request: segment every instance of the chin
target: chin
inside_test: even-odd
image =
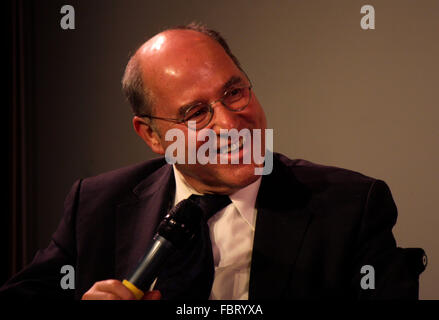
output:
[[[221,167],[216,170],[215,175],[216,181],[220,184],[228,187],[232,189],[240,189],[252,183],[257,180],[261,176],[255,175],[255,165],[225,165],[225,167]]]
[[[201,165],[178,166],[180,171],[196,191],[203,193],[212,193],[231,194],[243,188],[256,181],[261,176],[255,175],[255,165],[251,164],[244,165],[244,164],[235,165],[229,164],[212,164],[208,165]]]

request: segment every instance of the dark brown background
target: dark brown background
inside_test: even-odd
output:
[[[438,299],[439,268],[436,261],[439,257],[439,220],[436,202],[439,196],[438,104],[439,46],[439,1],[347,1],[253,1],[174,1],[162,0],[157,1],[37,1],[33,12],[34,64],[32,151],[29,155],[32,186],[30,209],[33,218],[28,256],[33,256],[37,247],[45,247],[61,216],[64,198],[74,180],[145,160],[154,156],[132,130],[130,110],[120,90],[120,80],[129,55],[141,43],[164,27],[197,20],[221,31],[251,78],[257,95],[267,114],[269,127],[274,128],[274,149],[293,158],[303,158],[314,162],[348,168],[387,181],[400,211],[394,233],[400,247],[424,247],[429,257],[429,267],[421,276],[420,299]],[[75,7],[76,30],[60,29],[60,9],[65,3]],[[361,5],[372,4],[376,12],[376,30],[360,29]]]

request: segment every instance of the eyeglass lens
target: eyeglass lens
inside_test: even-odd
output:
[[[244,109],[248,104],[250,99],[250,87],[245,87],[243,88],[235,88],[225,93],[222,99],[218,100],[225,106],[229,109],[233,111],[240,111]],[[184,119],[185,124],[188,125],[188,121],[196,121],[196,128],[200,129],[206,126],[210,121],[213,115],[213,110],[210,104],[204,103],[200,103],[193,106],[186,111]]]

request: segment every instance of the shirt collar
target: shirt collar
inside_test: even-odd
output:
[[[261,182],[261,176],[256,181],[230,195],[229,197],[241,216],[251,225],[254,226],[255,222],[255,204],[257,196]],[[173,169],[175,181],[176,188],[174,200],[174,205],[183,200],[189,198],[193,194],[202,195],[193,188],[189,184],[179,170],[173,164]]]

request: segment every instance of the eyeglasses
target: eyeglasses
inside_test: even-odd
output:
[[[187,127],[190,121],[196,121],[196,130],[200,130],[208,125],[213,117],[214,111],[213,105],[220,101],[228,110],[235,112],[239,112],[245,109],[249,104],[251,97],[251,92],[252,84],[248,86],[240,87],[235,87],[225,92],[223,96],[219,99],[210,103],[200,102],[189,107],[184,111],[184,115],[179,119],[166,118],[153,116],[145,114],[138,114],[139,117],[144,117],[152,119],[156,119],[178,123],[184,123]]]

